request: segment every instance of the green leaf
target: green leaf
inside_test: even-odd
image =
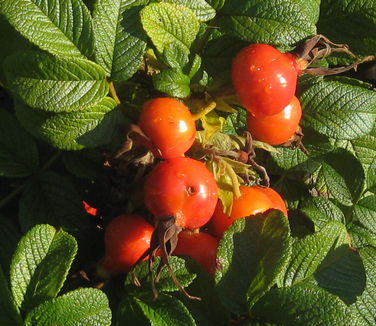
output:
[[[2,49],[0,52],[0,81],[4,86],[6,83],[6,78],[3,65],[4,61],[8,56],[13,54],[19,51],[23,51],[28,50],[32,47],[32,44],[30,43],[17,32],[7,21],[4,16],[0,15],[0,28],[1,32],[0,37],[0,44],[2,44]]]
[[[94,38],[90,12],[81,0],[3,0],[0,7],[0,11],[15,29],[23,35],[27,39],[41,48],[53,54],[65,56],[80,56],[84,55],[89,57],[93,54],[94,48]]]
[[[222,131],[227,134],[237,136],[237,135],[241,135],[247,130],[246,123],[247,112],[246,110],[239,107],[238,107],[236,113],[229,114],[226,118]]]
[[[332,138],[349,140],[364,136],[371,132],[374,125],[376,114],[376,93],[363,87],[354,85],[351,78],[342,78],[338,80],[332,79],[318,81],[302,93],[300,97],[301,102],[304,112],[302,122],[303,126],[310,127],[323,134]]]
[[[13,299],[8,287],[8,283],[0,265],[0,294],[1,292],[0,301],[0,324],[10,326],[17,326],[22,325],[22,320],[20,315],[13,301]]]
[[[352,246],[356,248],[362,248],[366,247],[370,245],[376,247],[376,234],[373,230],[371,231],[367,229],[363,226],[355,222],[348,225],[348,229],[351,236],[352,242]]]
[[[312,159],[306,154],[301,150],[297,148],[293,148],[279,147],[277,152],[271,154],[272,158],[274,162],[280,170],[285,171],[305,171],[314,172],[320,165]]]
[[[372,1],[352,0],[323,0],[321,3],[320,17],[318,23],[319,32],[330,38],[333,41],[340,43],[347,43],[355,53],[366,55],[374,54],[376,51],[376,34],[375,30],[376,22],[376,4]]]
[[[36,145],[32,138],[24,130],[16,119],[6,111],[4,109],[0,109],[0,176],[13,177],[25,177],[31,175],[38,168],[38,150]]]
[[[58,231],[53,227],[49,225],[38,225],[29,231],[20,241],[13,257],[10,273],[11,288],[16,305],[20,308],[25,311],[29,310],[46,301],[56,296],[62,287],[74,258],[77,251],[77,244],[74,238],[62,230]]]
[[[368,169],[367,178],[367,189],[372,192],[375,193],[376,193],[376,155],[375,158],[372,162]]]
[[[0,268],[2,267],[3,272],[8,276],[12,258],[14,252],[21,237],[21,234],[16,225],[16,219],[11,219],[7,217],[0,215],[0,249],[1,247],[0,254]]]
[[[78,58],[57,57],[43,52],[31,51],[24,51],[8,58],[5,63],[8,77],[9,87],[27,104],[32,107],[54,112],[65,112],[81,110],[94,105],[103,99],[108,92],[108,84],[105,78],[105,71],[98,65],[91,61]]]
[[[62,158],[65,166],[67,170],[75,176],[81,178],[90,179],[94,179],[99,175],[102,170],[104,164],[102,155],[99,151],[88,149],[77,151],[69,151],[63,152],[63,156]]]
[[[175,68],[171,69],[167,69],[162,71],[158,74],[153,77],[154,87],[158,90],[172,97],[176,97],[181,98],[187,97],[190,93],[190,88],[189,86],[190,82],[190,78],[182,72],[180,68]]]
[[[128,291],[133,291],[135,294],[143,292],[151,295],[150,281],[149,276],[148,262],[144,262],[139,264],[133,269],[133,273],[128,274],[125,283]],[[184,289],[186,287],[195,279],[196,275],[188,272],[185,260],[181,258],[175,256],[171,256],[169,260],[172,268],[179,282]],[[167,267],[164,267],[161,272],[159,281],[156,285],[157,290],[161,292],[167,292],[178,291],[179,289],[172,279]],[[132,274],[136,275],[139,280],[141,284],[141,287],[135,288],[133,282],[133,276]],[[155,261],[154,266],[158,266],[160,262],[160,258],[158,256]],[[152,271],[155,273],[156,271]]]
[[[110,326],[111,322],[111,312],[106,295],[100,290],[89,288],[84,289],[79,289],[68,293],[60,297],[44,303],[33,310],[26,316],[24,326],[52,326],[56,325],[73,326]]]
[[[19,103],[16,106],[16,114],[22,125],[32,134],[44,140],[57,148],[67,150],[78,150],[87,147],[92,148],[108,144],[116,134],[118,125],[122,124],[123,118],[120,109],[115,109],[117,103],[111,98],[105,97],[101,102],[84,111],[53,114],[43,111],[31,108]]]
[[[74,186],[64,177],[52,172],[44,172],[28,182],[25,187],[19,202],[19,219],[22,230],[25,232],[37,224],[47,223],[57,227],[62,227],[70,233],[76,235],[86,227],[87,223],[86,216],[81,199]]]
[[[137,298],[127,298],[123,303],[124,306],[120,307],[121,310],[117,317],[117,325],[129,325],[150,326],[154,325],[163,326],[197,326],[188,310],[181,301],[176,298],[175,297],[163,294],[164,295],[159,295],[158,299],[153,301],[152,300],[144,301]]]
[[[316,29],[315,25],[317,21],[319,12],[319,1],[312,1],[308,3],[302,0],[277,0],[273,1],[253,0],[250,1],[236,0],[227,1],[221,11],[220,25],[224,31],[240,39],[255,43],[265,43],[284,46],[293,44],[310,35],[316,34]]]
[[[282,282],[283,286],[291,286],[306,279],[315,273],[318,267],[330,251],[346,243],[346,238],[347,234],[346,229],[343,224],[336,222],[330,222],[318,232],[301,239],[294,238],[291,245],[292,249],[291,258],[285,269]]]
[[[358,160],[346,150],[340,148],[325,155],[322,160],[322,167],[319,176],[325,184],[330,195],[344,205],[349,206],[356,202],[359,198],[363,190],[365,180],[364,171]]]
[[[342,246],[330,254],[328,259],[325,259],[314,276],[315,283],[329,292],[339,297],[348,305],[354,303],[364,290],[366,280],[366,276],[362,261],[358,253],[346,246]]]
[[[352,140],[351,139],[351,144],[352,144],[356,155],[362,164],[367,169],[369,168],[376,156],[376,123],[374,127],[371,132],[371,133],[363,137]]]
[[[95,8],[93,14],[93,21],[95,28],[95,40],[96,48],[95,57],[97,62],[104,68],[111,79],[119,81],[126,80],[132,76],[138,69],[142,63],[142,59],[146,48],[146,36],[143,30],[140,21],[139,14],[141,7],[149,1],[145,0],[100,0],[95,3]]]
[[[162,56],[162,59],[167,66],[171,68],[182,69],[188,64],[189,60],[189,50],[184,46],[178,43],[168,43],[164,48]]]
[[[274,285],[278,277],[288,260],[290,252],[289,237],[289,229],[287,219],[278,211],[274,211],[263,215],[261,214],[248,218],[237,219],[225,233],[219,245],[217,256],[218,264],[223,267],[216,272],[215,279],[219,295],[221,300],[227,309],[235,313],[241,314],[247,310],[247,306],[251,306]]]
[[[215,9],[208,4],[205,0],[163,0],[164,2],[173,3],[187,7],[191,9],[196,15],[199,20],[203,22],[213,19],[215,17],[216,13]]]
[[[322,289],[315,286],[303,283],[299,285],[288,288],[277,289],[273,289],[257,302],[252,312],[253,316],[259,320],[266,322],[275,323],[279,325],[309,326],[326,325],[334,326],[353,325],[352,320],[352,316],[348,314],[346,305],[337,297],[329,293]]]
[[[199,30],[199,23],[193,11],[186,7],[179,5],[167,3],[153,3],[141,10],[141,20],[143,27],[157,49],[158,51],[162,53],[165,46],[170,43],[175,42],[189,49]]]
[[[326,226],[328,222],[332,221],[336,221],[345,224],[345,217],[341,209],[337,206],[330,200],[324,197],[312,197],[307,200],[303,201],[302,204],[301,209],[306,216],[311,220],[312,220],[315,225],[319,230]]]
[[[354,218],[358,221],[367,229],[372,232],[375,232],[376,228],[376,195],[370,195],[368,196],[363,198],[353,206],[353,218]]]
[[[220,326],[228,326],[230,323],[230,312],[224,307],[219,298],[215,287],[215,283],[213,277],[203,270],[201,266],[192,260],[190,260],[192,270],[197,273],[197,277],[189,286],[186,290],[190,294],[201,298],[201,300],[192,300],[181,294],[179,297],[189,310],[198,325],[203,326],[209,326],[213,325]]]
[[[360,249],[359,253],[362,259],[367,278],[366,279],[366,285],[363,294],[359,297],[357,301],[354,305],[355,310],[358,312],[365,324],[370,326],[375,324],[376,316],[376,300],[375,296],[376,290],[376,248],[372,247],[367,247],[369,248]]]

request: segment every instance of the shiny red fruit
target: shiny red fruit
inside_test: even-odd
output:
[[[247,127],[254,138],[269,144],[272,145],[279,145],[288,141],[295,133],[298,127],[302,115],[302,111],[299,100],[294,96],[292,100],[281,112],[274,115],[254,116],[251,114],[247,114]]]
[[[289,53],[282,53],[272,46],[265,44],[252,44],[242,49],[236,56],[233,61],[232,68],[232,77],[233,85],[242,105],[255,116],[260,115],[271,115],[276,114],[283,110],[291,101],[295,93],[297,81],[297,77],[300,72],[299,66],[295,57]]]
[[[150,242],[154,228],[141,217],[136,215],[130,215],[124,214],[113,219],[106,228],[105,233],[105,255],[101,262],[102,266],[107,272],[115,274],[128,272],[140,258],[150,247]]]
[[[233,200],[233,207],[230,216],[229,216],[223,212],[223,207],[221,201],[218,201],[215,211],[209,225],[211,232],[220,238],[228,228],[236,219],[251,216],[260,213],[262,213],[270,209],[278,209],[282,211],[287,218],[287,209],[283,200],[277,192],[270,188],[266,188],[258,186],[254,186],[250,187],[246,186],[240,186],[241,196]]]
[[[218,240],[212,236],[206,233],[200,232],[197,233],[186,230],[179,233],[177,246],[173,252],[173,255],[179,256],[184,255],[188,256],[197,261],[209,274],[214,275],[216,267],[216,256],[218,245]]]
[[[139,126],[144,133],[148,136],[151,142],[160,152],[160,157],[167,159],[182,156],[192,145],[195,139],[196,130],[195,123],[189,110],[184,104],[177,100],[170,98],[156,98],[146,102],[143,106],[139,119]]]
[[[145,203],[150,212],[157,218],[161,216],[171,215],[176,218],[176,225],[185,228],[195,229],[205,224],[210,218],[216,206],[218,195],[217,185],[211,172],[207,169],[205,165],[199,161],[189,158],[181,157],[168,160],[162,162],[153,169],[146,179],[144,190],[144,197]]]

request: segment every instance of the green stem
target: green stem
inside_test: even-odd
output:
[[[21,193],[26,184],[30,179],[32,177],[30,177],[10,193],[4,198],[0,201],[0,208],[4,207],[7,204],[12,200],[19,194]],[[40,171],[38,172],[47,170],[60,156],[61,155],[61,151],[57,151],[47,160],[39,170]]]
[[[117,95],[115,87],[112,81],[110,81],[109,84],[109,91],[112,97],[119,106],[121,103],[121,102]]]

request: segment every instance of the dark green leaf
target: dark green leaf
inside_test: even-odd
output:
[[[165,46],[170,43],[175,42],[189,49],[199,30],[199,23],[193,11],[186,7],[180,5],[168,3],[153,3],[141,10],[141,20],[143,27],[159,52],[162,53]]]
[[[221,12],[220,26],[229,34],[246,41],[257,43],[265,43],[285,46],[293,44],[310,35],[316,34],[316,29],[315,25],[317,21],[319,12],[319,1],[312,1],[308,3],[302,0],[280,0],[272,1],[254,0],[250,1],[236,0],[232,0],[226,2]]]
[[[52,326],[56,325],[73,326],[110,326],[111,322],[111,312],[106,295],[102,291],[95,289],[87,288],[73,291],[55,299],[48,301],[31,311],[26,317],[24,326]]]
[[[310,127],[323,134],[332,138],[349,140],[364,136],[371,132],[375,121],[376,103],[376,94],[375,92],[353,84],[351,79],[347,78],[343,78],[339,80],[322,80],[315,83],[301,94],[300,99],[304,112],[302,122],[303,126]]]
[[[79,58],[70,58],[54,56],[43,52],[31,51],[24,51],[8,58],[5,63],[6,67],[9,86],[24,102],[32,107],[54,112],[65,112],[82,110],[94,105],[102,100],[108,92],[108,84],[105,78],[105,71],[98,65],[91,61]]]
[[[80,178],[91,179],[95,179],[99,174],[103,165],[103,156],[99,151],[87,149],[89,150],[84,150],[78,151],[68,151],[63,153],[63,161],[68,171],[74,175]]]
[[[346,239],[347,233],[345,227],[341,223],[335,222],[330,222],[316,234],[309,235],[302,239],[293,239],[291,247],[292,247],[292,252],[290,261],[286,266],[282,282],[283,286],[291,286],[306,279],[315,273],[317,269],[329,252],[329,251],[338,247],[346,243]]]
[[[356,301],[357,297],[361,295],[365,286],[366,276],[362,261],[358,253],[354,251],[347,246],[342,246],[333,251],[323,262],[314,275],[315,283],[329,292],[341,298],[348,305],[353,303]]]
[[[182,98],[187,97],[190,93],[190,88],[189,86],[190,82],[190,78],[182,72],[180,68],[176,68],[172,69],[162,70],[160,73],[154,76],[153,80],[155,88],[160,91],[165,93],[170,96],[175,97]]]
[[[305,213],[308,218],[312,220],[317,228],[320,229],[324,227],[328,222],[333,221],[337,221],[341,223],[345,224],[345,217],[343,213],[339,207],[335,205],[332,201],[326,198],[322,197],[312,197],[302,202],[301,210]]]
[[[366,284],[365,289],[363,293],[358,299],[354,306],[355,310],[358,312],[365,324],[370,326],[375,325],[376,317],[376,296],[375,298],[376,290],[376,249],[372,247],[368,247],[360,250],[359,253],[362,259],[367,278],[366,279]]]
[[[164,0],[164,2],[173,3],[181,5],[190,8],[196,15],[199,20],[203,22],[210,20],[215,17],[216,13],[216,11],[204,0]]]
[[[263,295],[267,292],[276,281],[278,277],[288,260],[290,252],[289,237],[289,229],[287,219],[278,211],[274,211],[263,215],[259,214],[250,218],[244,218],[236,220],[225,233],[220,243],[218,250],[217,257],[220,268],[216,273],[215,278],[220,299],[228,310],[239,314],[243,313]]]
[[[357,201],[363,190],[365,178],[363,169],[358,160],[348,152],[342,149],[339,149],[325,155],[322,160],[322,167],[320,173],[320,177],[326,186],[330,196],[334,198],[344,205],[349,206]]]
[[[370,195],[360,200],[353,208],[353,218],[354,218],[358,221],[367,229],[372,232],[375,232],[376,228],[376,195]]]
[[[47,225],[38,225],[33,228],[23,237],[19,243],[13,258],[10,272],[11,288],[16,305],[23,310],[27,311],[48,300],[55,297],[61,289],[77,251],[77,243],[73,237],[63,231],[57,231],[54,227]]]
[[[11,260],[14,252],[21,237],[21,233],[17,228],[15,222],[15,218],[13,221],[7,217],[0,215],[0,249],[1,247],[0,254],[0,266],[7,277],[9,274],[9,269],[11,264]]]
[[[1,292],[0,299],[0,324],[8,326],[17,326],[22,325],[22,320],[18,310],[14,304],[13,299],[8,287],[8,283],[6,278],[0,265],[0,294]]]
[[[374,54],[376,51],[376,4],[372,1],[352,0],[323,0],[321,3],[320,17],[318,23],[319,32],[325,35],[338,43],[345,43],[349,45],[352,50],[359,54],[366,55]]]
[[[215,287],[215,282],[213,276],[209,274],[196,262],[187,258],[190,264],[190,271],[197,273],[197,277],[195,279],[186,290],[190,294],[199,297],[201,301],[188,299],[183,293],[179,297],[189,310],[198,325],[203,326],[209,326],[213,325],[220,326],[228,326],[230,322],[230,313],[225,308],[221,302]]]
[[[0,176],[13,177],[24,177],[33,173],[38,166],[38,152],[36,144],[20,125],[18,121],[6,111],[0,108]]]
[[[120,109],[115,109],[117,103],[111,98],[105,97],[102,101],[94,106],[83,111],[58,113],[52,114],[44,111],[31,108],[19,103],[16,106],[16,114],[22,125],[32,134],[44,140],[57,148],[67,150],[78,150],[87,147],[92,148],[108,144],[116,134],[118,125],[124,120]]]
[[[152,294],[151,291],[150,279],[149,278],[148,262],[144,262],[139,264],[134,268],[133,273],[138,278],[141,283],[141,287],[135,288],[133,284],[133,275],[129,274],[126,279],[125,283],[129,291],[134,291],[136,295],[138,291],[140,293],[142,292]],[[170,256],[170,262],[171,266],[175,273],[178,280],[182,287],[186,287],[195,279],[196,275],[191,273],[187,271],[185,260],[181,258],[174,256]],[[167,292],[178,291],[179,289],[173,281],[169,272],[168,268],[165,266],[162,270],[159,281],[156,286],[157,290],[161,292]],[[155,261],[154,266],[158,266],[160,262],[159,256]]]
[[[94,38],[90,12],[81,0],[3,0],[0,7],[0,11],[15,28],[20,33],[26,38],[44,50],[57,55],[68,56],[80,56],[84,55],[89,57],[93,54],[94,48]]]
[[[100,0],[95,3],[95,7],[93,15],[93,20],[95,28],[95,36],[96,49],[95,56],[96,60],[106,71],[112,80],[126,80],[132,76],[138,69],[141,65],[143,56],[146,49],[146,36],[143,30],[140,22],[139,13],[140,9],[149,1],[146,0]]]
[[[325,325],[336,326],[353,325],[352,320],[353,316],[348,314],[346,305],[337,297],[318,287],[303,283],[289,288],[273,289],[257,302],[252,313],[258,320],[265,322],[275,323],[279,325],[310,326]]]
[[[22,230],[25,232],[37,224],[47,223],[57,227],[62,227],[67,231],[75,235],[84,229],[87,224],[86,215],[79,195],[73,185],[65,178],[57,174],[50,172],[44,172],[27,183],[19,203],[19,218]]]
[[[134,304],[137,304],[140,309],[148,321],[149,322],[141,325],[176,326],[195,326],[196,324],[193,319],[188,310],[181,301],[176,298],[172,296],[166,295],[160,295],[157,300],[153,301],[142,301],[138,299],[134,298]]]

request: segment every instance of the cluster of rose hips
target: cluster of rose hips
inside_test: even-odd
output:
[[[253,44],[244,48],[238,53],[233,62],[232,69],[232,79],[235,90],[243,107],[248,110],[247,121],[247,125],[248,129],[254,138],[272,145],[280,145],[290,140],[298,128],[302,113],[300,103],[295,94],[297,82],[297,77],[301,72],[301,64],[305,62],[300,60],[291,53],[282,53],[272,46],[265,44]]]
[[[196,134],[195,122],[188,108],[178,100],[167,98],[156,98],[144,103],[138,124],[148,141],[144,144],[161,160],[146,177],[144,187],[144,204],[154,217],[154,226],[150,225],[142,216],[124,214],[113,219],[106,228],[105,237],[105,255],[101,263],[104,269],[111,273],[129,272],[135,264],[144,258],[152,246],[153,238],[161,224],[169,221],[163,232],[162,238],[169,237],[169,229],[172,225],[177,236],[177,246],[173,245],[171,255],[188,255],[202,265],[212,276],[217,268],[216,255],[219,239],[234,220],[264,212],[270,209],[279,209],[287,218],[287,209],[283,200],[273,189],[259,186],[240,186],[240,197],[234,199],[230,216],[224,213],[215,179],[203,162],[183,156],[194,142]],[[295,113],[296,107],[301,108],[294,95],[299,68],[293,55],[283,54],[268,45],[256,44],[243,49],[236,57],[233,64],[233,82],[242,104],[249,111],[248,126],[251,132],[256,138],[274,145],[276,142],[259,132],[259,128],[280,132],[282,127],[277,125],[277,116],[293,116],[296,121],[295,130],[291,127],[288,135],[278,138],[278,143],[286,142],[294,133],[299,122],[301,113]],[[268,76],[268,65],[280,69],[275,76]]]

